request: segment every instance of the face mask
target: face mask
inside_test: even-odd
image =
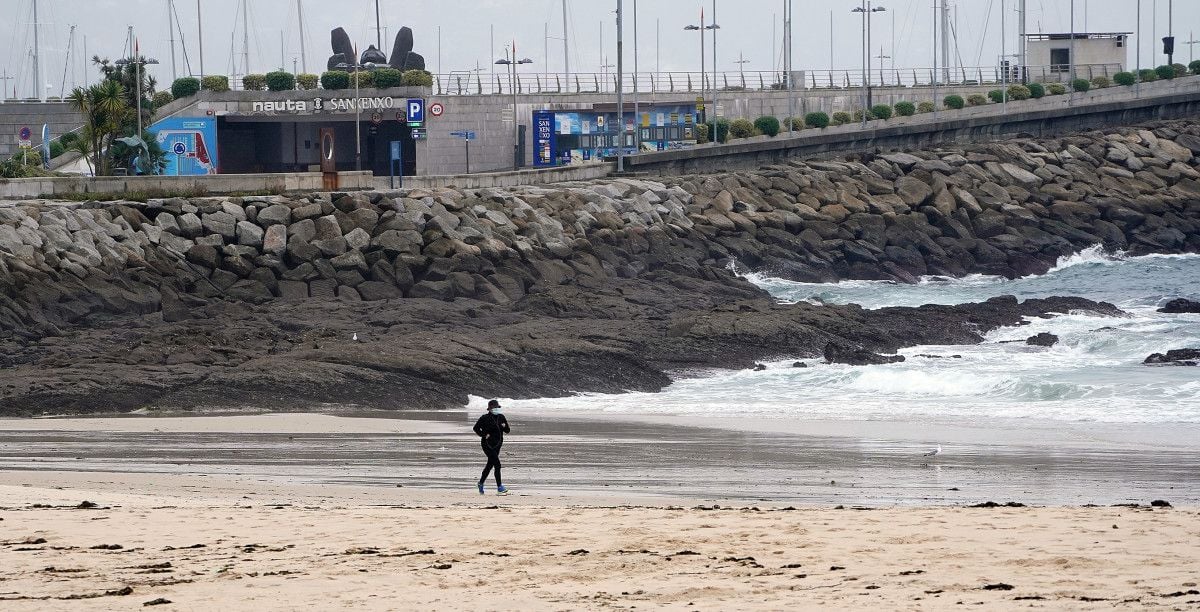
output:
[[[501,415],[503,410],[499,407],[490,410],[491,414],[496,415]]]

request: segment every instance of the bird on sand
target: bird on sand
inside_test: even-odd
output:
[[[923,454],[924,457],[932,457],[940,455],[942,452],[942,446],[939,444],[936,449]]]
[[[359,340],[357,333],[355,332],[352,337],[352,341],[356,342],[360,341]]]

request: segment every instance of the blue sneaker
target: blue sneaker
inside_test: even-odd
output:
[[[497,491],[498,495],[507,495],[508,493],[508,489],[502,485],[499,485]]]
[[[484,485],[483,483],[479,483],[477,487],[478,489],[479,494],[483,495],[484,493],[485,495]]]

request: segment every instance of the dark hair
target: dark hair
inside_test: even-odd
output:
[[[488,405],[488,409],[499,408],[501,407],[499,401],[494,399],[493,399],[489,401]]]

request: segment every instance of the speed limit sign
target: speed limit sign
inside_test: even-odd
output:
[[[429,106],[429,111],[432,116],[437,117],[442,116],[445,110],[443,104],[439,103],[434,103]]]

